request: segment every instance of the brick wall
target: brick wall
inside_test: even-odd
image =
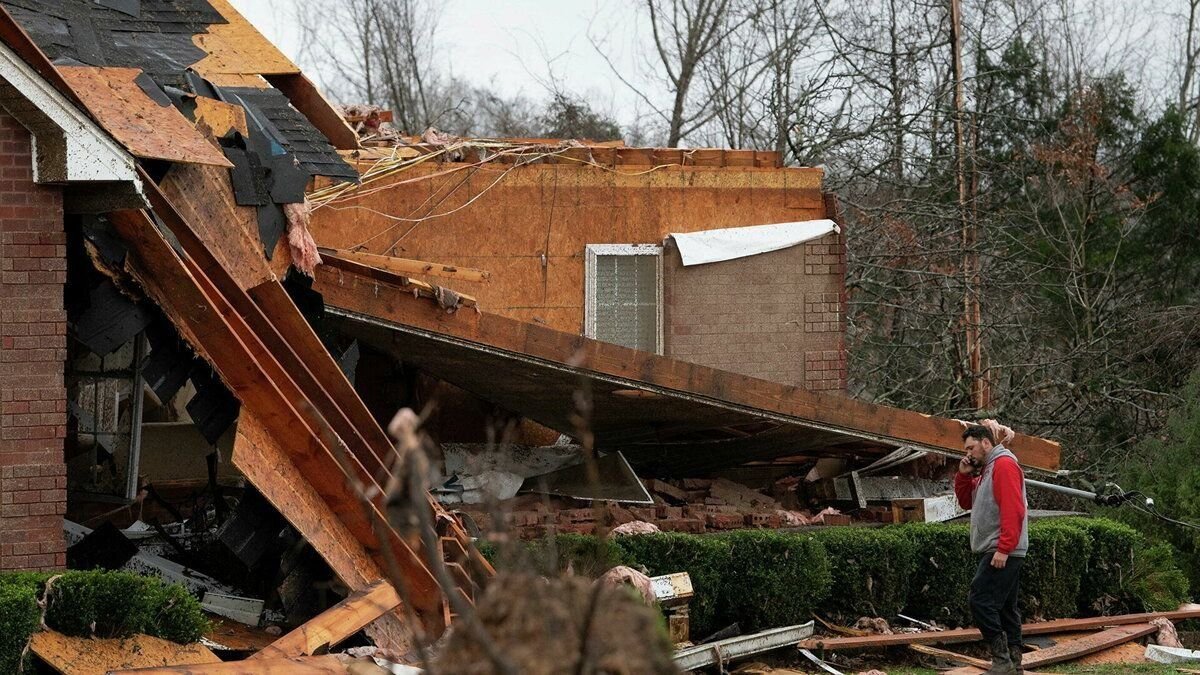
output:
[[[844,390],[846,386],[845,327],[845,237],[832,233],[816,241],[774,252],[740,259],[684,268],[677,249],[669,243],[664,251],[664,330],[665,354],[678,359],[813,390]]]
[[[63,370],[66,357],[66,315],[63,296],[66,273],[66,252],[61,189],[33,184],[30,133],[0,108],[0,569],[46,570],[64,567],[66,548],[61,525],[66,502],[64,450],[66,399]]]

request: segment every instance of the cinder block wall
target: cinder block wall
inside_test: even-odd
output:
[[[52,570],[65,566],[65,543],[62,526],[66,503],[66,478],[64,456],[66,413],[64,366],[66,359],[66,313],[64,307],[66,250],[61,189],[33,183],[30,133],[0,108],[0,569]]]
[[[664,252],[664,352],[674,358],[812,390],[844,391],[846,387],[845,316],[845,236],[831,233],[818,240],[779,251],[718,263],[683,268],[677,248],[669,242]]]

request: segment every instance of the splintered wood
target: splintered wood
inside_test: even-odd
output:
[[[402,276],[407,275],[427,276],[476,282],[488,281],[491,276],[488,271],[442,264],[360,252],[343,249],[320,248],[321,256],[333,256],[395,273]]]
[[[314,654],[340,643],[385,613],[397,607],[401,601],[393,586],[383,581],[379,581],[351,595],[338,604],[290,632],[250,658],[257,660]]]

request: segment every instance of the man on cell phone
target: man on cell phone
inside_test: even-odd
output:
[[[971,510],[970,529],[972,551],[980,557],[969,595],[970,606],[976,624],[989,646],[993,661],[987,674],[1023,673],[1021,619],[1018,603],[1020,573],[1028,547],[1027,505],[1023,472],[1015,455],[996,440],[988,426],[970,426],[963,433],[965,456],[960,462],[954,483],[955,494],[961,507]]]

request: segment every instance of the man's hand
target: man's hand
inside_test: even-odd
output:
[[[991,563],[992,568],[1001,569],[1005,568],[1009,556],[998,551],[994,553]]]
[[[971,462],[969,456],[964,456],[960,461],[958,469],[959,473],[966,475],[970,475],[974,474],[976,470],[975,466]]]

